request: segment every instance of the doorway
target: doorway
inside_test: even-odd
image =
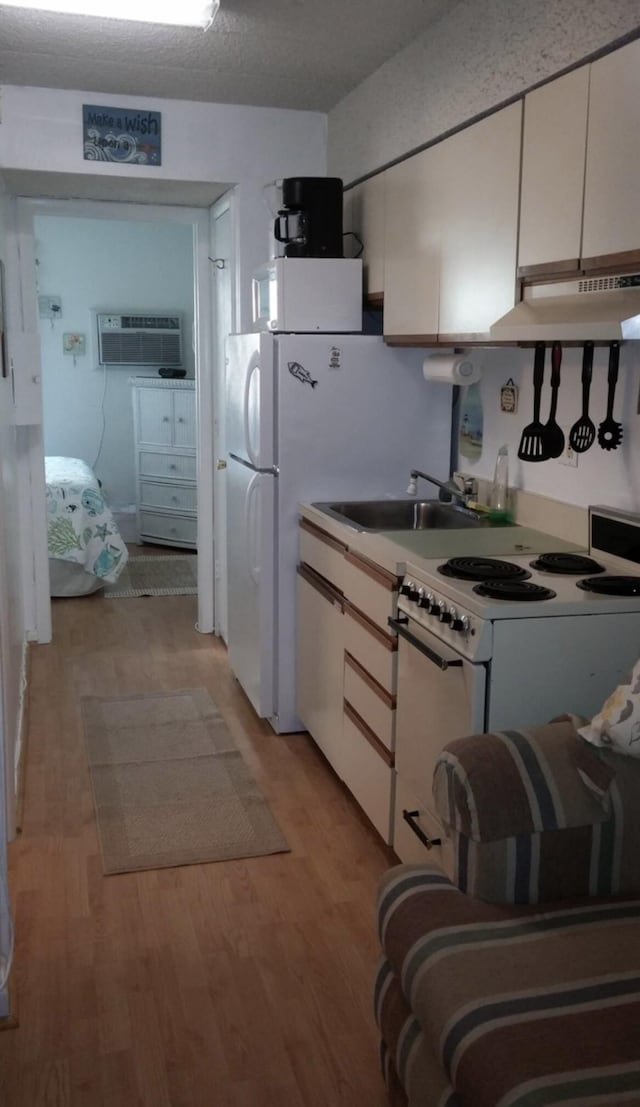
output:
[[[137,370],[95,368],[96,334],[94,312],[83,332],[76,318],[66,330],[64,303],[58,305],[60,318],[56,318],[56,290],[45,286],[45,266],[40,275],[38,236],[44,226],[63,228],[63,221],[78,221],[84,243],[101,233],[121,242],[127,227],[134,228],[149,243],[156,232],[159,239],[170,230],[185,245],[185,234],[191,242],[190,302],[192,306],[183,335],[185,345],[190,352],[193,383],[197,394],[195,470],[197,493],[198,601],[197,629],[208,634],[215,626],[214,595],[213,469],[214,324],[211,273],[209,212],[205,209],[151,205],[135,205],[107,202],[18,200],[25,331],[36,326],[36,321],[54,330],[54,345],[60,358],[70,358],[68,374],[74,369],[86,383],[88,377],[94,393],[99,382],[102,397],[96,434],[95,420],[90,444],[96,447],[90,462],[97,459],[98,469],[104,464],[115,493],[116,507],[131,509],[131,500],[125,493],[127,468],[135,454],[133,445],[125,450],[121,440],[121,427],[110,437],[107,425],[109,398],[117,405],[132,433],[133,421],[131,396],[119,396]],[[41,424],[35,430],[31,462],[33,561],[37,640],[43,642],[51,638],[51,617],[44,472],[45,443],[49,436]],[[150,308],[141,290],[142,303],[100,303],[104,291],[92,307],[112,310]],[[85,354],[59,352],[69,340],[63,336],[85,334]],[[49,381],[40,384],[46,415]],[[162,270],[170,270],[175,262],[170,250]],[[44,310],[54,311],[53,319],[42,318],[43,302],[39,297],[44,297]],[[68,403],[68,415],[73,416],[73,407]],[[128,465],[120,464],[126,452]],[[81,357],[88,368],[79,368]],[[64,383],[65,368],[59,369]],[[126,512],[120,517],[126,522]]]

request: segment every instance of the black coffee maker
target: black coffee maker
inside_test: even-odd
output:
[[[318,177],[291,177],[279,182],[282,192],[282,205],[275,219],[274,234],[277,241],[284,245],[284,257],[343,258],[343,183],[340,178]]]

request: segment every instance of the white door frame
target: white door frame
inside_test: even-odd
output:
[[[204,633],[214,632],[214,539],[213,522],[214,470],[213,423],[214,383],[212,357],[214,327],[211,279],[209,216],[207,209],[151,204],[136,204],[102,201],[17,199],[20,278],[23,301],[23,326],[25,331],[38,330],[37,308],[34,221],[35,215],[56,217],[106,219],[140,222],[164,221],[191,225],[193,229],[194,283],[195,372],[197,404],[198,585],[198,620],[195,628]],[[32,508],[31,542],[34,552],[36,640],[43,643],[51,640],[51,607],[49,589],[49,571],[46,541],[46,513],[41,509],[45,502],[44,463],[44,441],[40,422],[40,434],[29,459]],[[40,376],[39,354],[38,364],[31,367],[34,374]]]
[[[226,452],[224,428],[226,367],[225,362],[225,337],[236,330],[236,312],[234,248],[234,235],[235,197],[231,190],[212,205],[210,212],[211,256],[214,260],[213,279],[213,314],[217,324],[213,345],[214,355],[214,497],[215,503],[214,518],[215,572],[215,601],[216,633],[227,641],[227,583],[226,560],[226,479],[225,464]],[[225,242],[216,236],[218,220],[229,215],[229,229]]]

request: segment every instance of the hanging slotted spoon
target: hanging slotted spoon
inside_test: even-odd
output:
[[[540,403],[544,377],[545,343],[537,343],[535,348],[533,380],[534,384],[534,405],[533,420],[523,429],[517,456],[522,460],[534,462],[546,461],[548,455],[545,450],[545,427],[540,420]]]
[[[623,426],[613,418],[613,410],[618,373],[619,357],[619,342],[612,342],[609,351],[608,382],[608,390],[606,418],[600,424],[598,428],[598,442],[602,449],[609,450],[615,449],[620,445],[623,435]]]
[[[552,367],[551,376],[551,401],[549,415],[544,434],[544,442],[547,458],[557,458],[561,456],[564,450],[565,442],[565,436],[563,431],[556,420],[556,416],[558,397],[558,392],[560,385],[560,369],[562,357],[562,349],[560,343],[555,342],[552,347],[551,363]]]
[[[586,342],[583,348],[582,379],[582,414],[570,430],[569,439],[569,444],[572,450],[577,453],[586,452],[593,444],[596,434],[596,428],[588,413],[593,361],[593,342]]]

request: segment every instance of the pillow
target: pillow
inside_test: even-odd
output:
[[[579,729],[578,733],[587,741],[596,746],[607,748],[619,754],[640,758],[640,659],[634,667],[628,684],[619,685],[606,701],[601,710],[591,721],[591,723]]]

